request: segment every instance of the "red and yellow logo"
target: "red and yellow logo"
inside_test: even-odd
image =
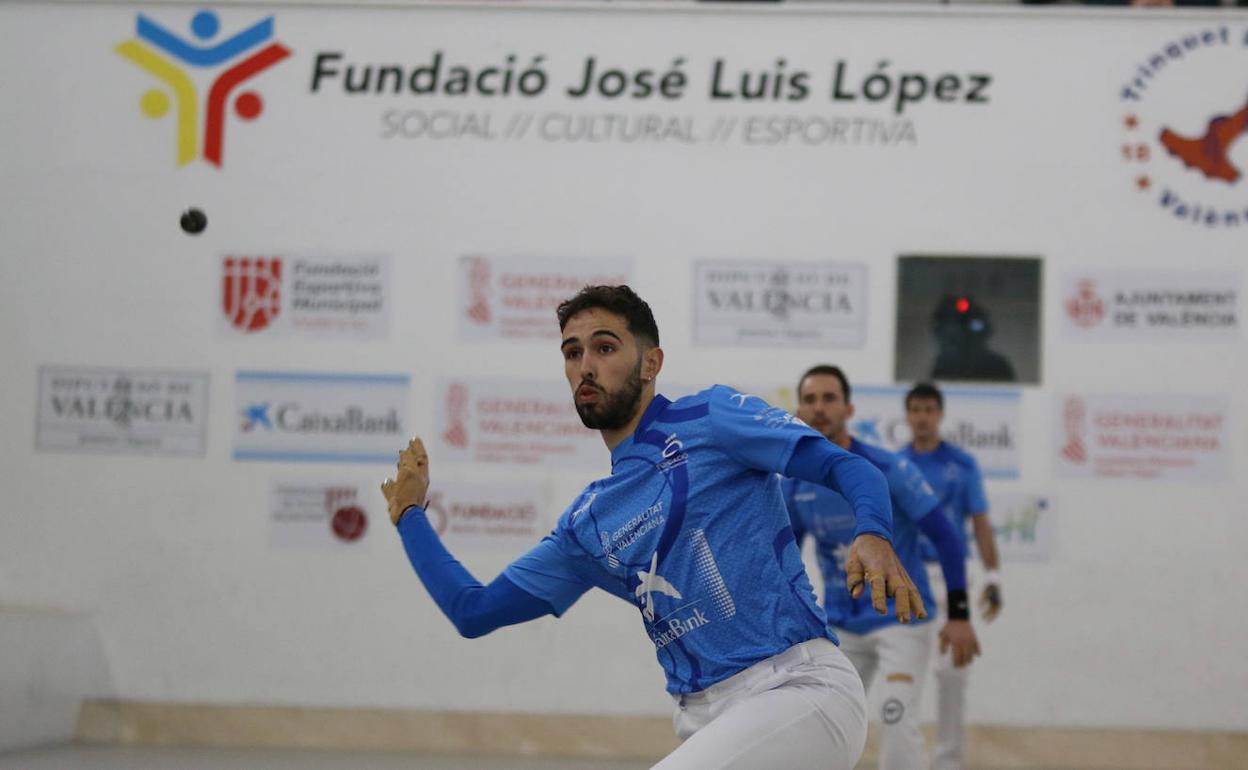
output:
[[[141,13],[137,16],[135,37],[116,46],[118,53],[157,79],[163,86],[146,90],[140,100],[140,109],[148,118],[161,119],[172,110],[175,117],[177,164],[183,167],[200,157],[218,167],[222,167],[228,107],[242,120],[253,121],[263,112],[264,102],[258,92],[249,89],[234,93],[244,84],[292,54],[289,48],[274,40],[274,18],[270,16],[228,37],[221,37],[219,18],[213,11],[201,10],[192,19],[190,28],[194,41],[180,37]],[[191,76],[191,69],[220,69],[202,99]]]

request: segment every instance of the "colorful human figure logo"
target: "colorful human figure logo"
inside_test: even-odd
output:
[[[218,168],[223,165],[227,107],[232,103],[234,114],[242,120],[253,121],[263,112],[264,102],[259,93],[251,89],[234,94],[240,86],[291,55],[290,49],[272,40],[275,20],[271,16],[227,38],[219,39],[220,22],[216,13],[202,9],[191,19],[190,30],[195,40],[188,41],[171,32],[141,13],[137,15],[135,37],[117,46],[118,53],[152,75],[164,85],[146,90],[140,98],[140,109],[148,118],[161,119],[174,110],[177,164],[182,167],[201,157]],[[208,69],[229,64],[209,85],[207,97],[203,104],[187,68]]]

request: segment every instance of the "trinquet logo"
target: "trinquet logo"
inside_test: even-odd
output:
[[[260,116],[264,108],[263,98],[255,90],[245,90],[235,95],[237,88],[291,55],[291,49],[274,40],[274,17],[270,16],[228,37],[220,34],[220,20],[215,12],[201,9],[191,20],[190,28],[194,41],[182,38],[141,13],[136,17],[135,37],[116,46],[116,52],[156,78],[163,85],[146,90],[140,98],[140,111],[151,119],[163,118],[172,110],[174,114],[177,165],[184,166],[200,157],[219,168],[223,165],[225,133],[229,104],[240,119],[250,121]],[[223,67],[208,86],[206,98],[202,100],[191,73],[194,69],[214,70]]]
[[[1248,225],[1248,205],[1241,182],[1243,138],[1248,132],[1248,82],[1237,75],[1243,67],[1243,49],[1248,48],[1248,31],[1221,26],[1186,35],[1160,46],[1140,61],[1120,89],[1119,96],[1123,106],[1121,156],[1130,171],[1132,185],[1138,192],[1153,196],[1165,211],[1176,218],[1209,228],[1230,228]]]

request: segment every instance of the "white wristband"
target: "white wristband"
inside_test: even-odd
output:
[[[985,570],[984,580],[988,584],[994,584],[1001,585],[1000,571],[996,568]]]

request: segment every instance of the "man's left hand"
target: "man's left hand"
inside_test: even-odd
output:
[[[429,459],[422,441],[418,438],[413,438],[406,449],[400,452],[395,480],[387,479],[381,484],[381,490],[387,501],[389,515],[393,524],[397,525],[403,511],[412,506],[424,506],[429,485]]]
[[[973,657],[980,654],[979,643],[970,622],[965,620],[949,620],[939,633],[941,655],[951,648],[953,665],[958,668],[968,665],[972,661]]]
[[[979,601],[979,608],[983,617],[986,622],[990,622],[995,619],[1001,610],[1003,605],[1000,586],[995,583],[989,583],[985,587],[981,594]]]
[[[887,598],[893,597],[896,616],[900,623],[909,623],[912,616],[922,619],[927,618],[927,612],[917,588],[901,563],[889,542],[875,535],[861,534],[852,542],[846,563],[847,587],[852,597],[859,598],[868,589],[874,609],[881,615],[887,613]]]

